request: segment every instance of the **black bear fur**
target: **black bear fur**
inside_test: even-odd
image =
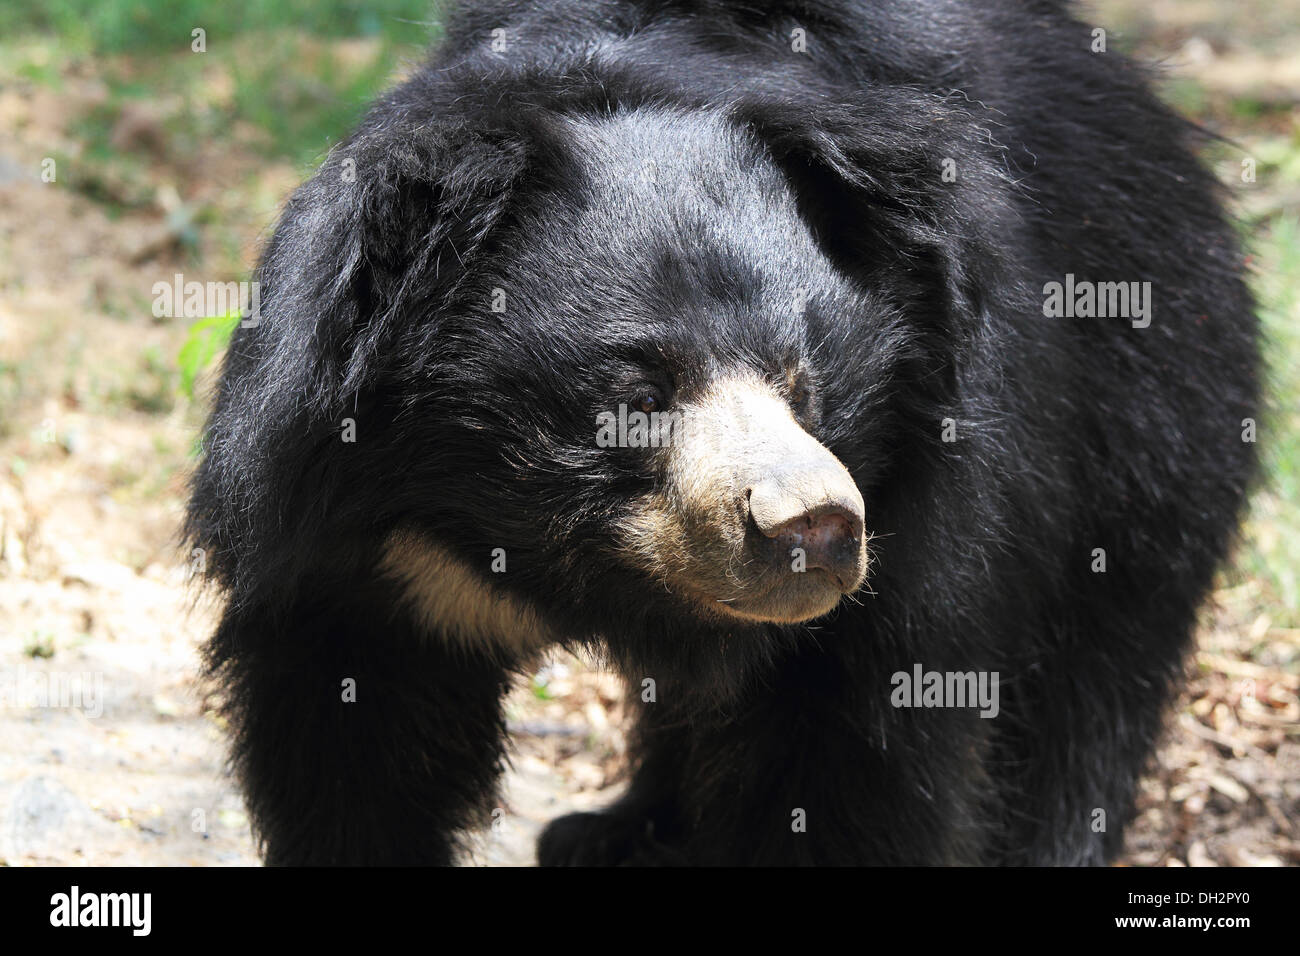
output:
[[[606,812],[561,818],[541,838],[543,864],[1100,864],[1114,857],[1212,575],[1227,553],[1254,467],[1242,420],[1258,415],[1257,328],[1237,246],[1213,178],[1194,157],[1199,133],[1156,100],[1147,73],[1116,51],[1092,52],[1092,31],[1058,0],[812,0],[778,3],[665,0],[486,0],[451,13],[433,58],[385,96],[290,200],[260,263],[261,323],[237,330],[227,354],[189,505],[187,532],[227,602],[207,660],[225,689],[238,772],[268,864],[451,863],[491,809],[506,746],[501,696],[535,657],[531,637],[502,634],[480,644],[436,632],[380,569],[392,534],[417,531],[541,614],[557,642],[595,648],[628,679],[638,718],[628,794]],[[848,467],[865,501],[873,561],[868,589],[809,625],[727,624],[698,616],[613,552],[611,532],[629,501],[654,489],[656,476],[629,450],[595,448],[592,422],[638,365],[766,367],[794,354],[811,369],[815,402],[807,428]],[[1001,713],[890,706],[890,675],[913,668],[1000,673]],[[1152,282],[1152,323],[1043,316],[1043,287],[1065,278]],[[602,190],[649,168],[663,203],[603,204]],[[813,293],[801,314],[778,304],[806,283]],[[508,553],[508,573],[487,570],[496,547]],[[344,679],[356,680],[356,703],[340,700]],[[638,693],[645,677],[657,682],[653,704]],[[511,305],[492,312],[497,287]]]

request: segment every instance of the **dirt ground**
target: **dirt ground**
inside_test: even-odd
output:
[[[186,559],[174,540],[201,404],[177,394],[174,359],[186,333],[184,320],[152,318],[148,306],[152,284],[178,271],[224,281],[252,261],[275,209],[302,172],[234,148],[172,154],[167,142],[168,101],[159,97],[137,115],[118,114],[111,134],[144,165],[118,168],[85,160],[76,121],[105,101],[105,89],[95,74],[73,72],[56,89],[13,74],[0,74],[0,131],[0,188],[0,681],[0,860],[0,864],[252,865],[258,861],[239,796],[223,769],[223,728],[197,675],[196,646],[213,624],[215,610],[188,591]],[[1300,854],[1300,629],[1277,624],[1258,585],[1249,581],[1219,589],[1206,610],[1186,689],[1170,717],[1168,734],[1143,785],[1124,860],[1129,865],[1296,865]],[[624,744],[618,680],[562,655],[517,689],[507,706],[515,743],[501,829],[483,834],[471,863],[532,863],[532,844],[546,819],[603,804],[616,795]],[[235,224],[215,240],[193,226],[211,216]],[[64,156],[54,183],[40,181],[43,159]],[[1191,57],[1233,57],[1210,43]],[[1228,69],[1222,83],[1251,81]]]

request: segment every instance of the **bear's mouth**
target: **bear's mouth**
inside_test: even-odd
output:
[[[790,624],[804,623],[826,615],[833,611],[843,598],[855,592],[862,585],[862,578],[846,584],[838,575],[821,568],[811,568],[796,579],[784,579],[764,588],[754,588],[734,597],[711,597],[706,600],[710,610],[723,616],[751,622]]]

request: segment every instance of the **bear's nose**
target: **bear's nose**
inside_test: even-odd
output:
[[[800,488],[803,494],[791,493],[788,483],[775,481],[760,483],[749,489],[750,513],[758,529],[767,537],[774,540],[782,560],[799,557],[795,549],[802,549],[803,566],[809,569],[820,568],[835,576],[842,590],[853,590],[859,585],[863,573],[862,540],[864,529],[864,511],[860,494],[845,472],[844,481],[836,480],[840,476],[832,474],[814,483],[816,489]],[[791,566],[800,569],[795,561]]]
[[[764,533],[775,541],[779,550],[786,556],[797,556],[796,549],[802,549],[805,569],[821,568],[834,576],[843,591],[855,588],[860,576],[861,530],[855,530],[854,516],[840,511],[833,511],[816,514],[804,514]],[[855,527],[860,529],[861,523],[859,519]]]

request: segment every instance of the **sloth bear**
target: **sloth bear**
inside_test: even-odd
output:
[[[1114,856],[1211,576],[1229,548],[1254,465],[1248,420],[1257,415],[1257,331],[1238,248],[1209,175],[1193,157],[1198,134],[1154,99],[1146,76],[1055,0],[824,0],[763,4],[662,0],[490,0],[451,14],[434,58],[384,97],[290,200],[259,265],[261,308],[230,343],[194,481],[186,531],[227,603],[206,652],[233,727],[233,760],[268,864],[448,864],[491,811],[507,742],[501,697],[547,647],[590,648],[626,678],[636,718],[628,791],[609,809],[554,820],[538,844],[541,864],[1101,864]]]

